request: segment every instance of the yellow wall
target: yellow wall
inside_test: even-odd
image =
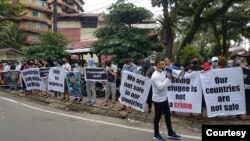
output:
[[[58,28],[81,28],[81,26],[80,22],[76,21],[59,21],[58,24]]]

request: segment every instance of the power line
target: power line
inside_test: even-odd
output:
[[[101,9],[106,8],[112,5],[114,3],[109,4],[101,7],[99,7],[99,8],[88,11],[86,13],[94,12]],[[133,1],[129,2],[128,0],[128,3],[134,3],[132,4],[139,2],[144,1],[146,0],[136,0],[138,1]]]
[[[94,5],[98,5],[109,1],[111,0],[108,0],[104,1],[92,4],[88,5],[87,6],[89,7]]]

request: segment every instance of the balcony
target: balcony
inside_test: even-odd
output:
[[[48,30],[49,29],[43,30],[37,29],[25,27],[20,27],[21,29],[27,32],[36,33],[42,33]]]
[[[29,8],[32,9],[37,10],[51,14],[53,13],[53,10],[51,9],[39,6],[32,5],[28,5]]]
[[[27,20],[40,22],[48,24],[51,24],[51,20],[47,19],[47,20],[37,17],[27,16],[23,16],[19,19],[23,20]]]

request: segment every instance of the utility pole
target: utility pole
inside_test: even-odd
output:
[[[58,17],[57,14],[57,0],[54,0],[53,5],[53,23],[52,28],[53,32],[57,32],[57,21]]]

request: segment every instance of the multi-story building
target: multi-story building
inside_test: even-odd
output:
[[[58,17],[58,32],[62,33],[63,34],[68,38],[70,42],[67,48],[70,49],[76,50],[77,49],[90,49],[95,41],[97,41],[97,39],[93,34],[96,30],[102,26],[106,25],[106,23],[102,17],[102,15],[100,14],[87,13],[84,13],[80,14],[71,14],[65,15]],[[96,55],[91,54],[85,55],[81,57],[80,56],[78,57],[78,55],[82,55],[81,53],[77,54],[76,52],[76,55],[73,55],[73,59],[77,59],[76,57],[81,58],[87,61],[89,57],[94,57],[96,63],[98,59]]]
[[[54,0],[12,0],[15,2],[22,3],[26,5],[26,7],[24,11],[24,15],[21,18],[19,22],[19,27],[29,34],[27,42],[31,44],[36,42],[39,41],[39,34],[50,29],[51,29],[52,25],[53,5]],[[80,13],[84,11],[82,7],[84,3],[83,0],[57,0],[57,12],[58,16],[60,16],[66,14]]]

